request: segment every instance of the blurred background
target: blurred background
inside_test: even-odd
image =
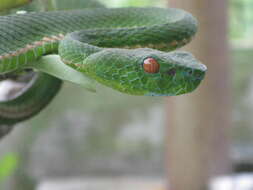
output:
[[[34,11],[58,10],[65,9],[88,7],[117,7],[140,6],[176,7],[185,9],[192,13],[199,21],[200,27],[199,32],[191,44],[184,49],[191,52],[208,67],[208,74],[201,87],[191,94],[182,96],[165,98],[157,97],[138,97],[126,95],[98,85],[96,94],[89,92],[76,85],[66,82],[63,88],[51,104],[37,116],[30,120],[17,125],[14,130],[0,142],[0,189],[7,190],[79,190],[116,189],[123,190],[127,189],[136,190],[182,190],[186,188],[192,190],[202,190],[210,188],[217,190],[253,190],[253,178],[250,173],[253,169],[253,69],[252,63],[253,57],[253,0],[212,0],[102,0],[98,1],[88,0],[34,0],[29,4],[2,14],[14,13],[19,10]]]

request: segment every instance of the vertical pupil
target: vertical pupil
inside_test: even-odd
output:
[[[145,72],[150,73],[158,73],[160,68],[160,66],[157,61],[153,58],[147,58],[144,60],[143,67]]]

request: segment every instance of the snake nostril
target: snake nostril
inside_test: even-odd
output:
[[[165,73],[171,76],[174,76],[176,74],[176,70],[177,69],[173,68],[169,70]]]

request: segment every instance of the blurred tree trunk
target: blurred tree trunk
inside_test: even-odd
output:
[[[207,186],[211,177],[224,174],[228,172],[230,168],[229,155],[229,129],[231,125],[231,109],[230,105],[231,95],[228,59],[227,32],[227,2],[223,0],[170,0],[169,4],[170,6],[184,9],[192,13],[199,20],[199,30],[193,42],[185,48],[193,53],[202,62],[207,65],[208,71],[205,80],[197,90],[191,94],[183,96],[170,98],[168,100],[168,109],[173,108],[173,112],[169,110],[169,116],[168,137],[167,141],[168,145],[168,155],[167,160],[169,177],[170,189],[175,190],[203,190],[208,189]]]

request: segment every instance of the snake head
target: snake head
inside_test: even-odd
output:
[[[103,84],[122,92],[134,95],[163,96],[173,96],[191,92],[196,89],[204,77],[206,70],[206,66],[198,62],[191,54],[184,52],[177,52],[169,53],[147,48],[141,48],[132,50],[126,49],[106,49],[98,52],[87,57],[82,65],[79,69],[84,72],[92,78]]]

